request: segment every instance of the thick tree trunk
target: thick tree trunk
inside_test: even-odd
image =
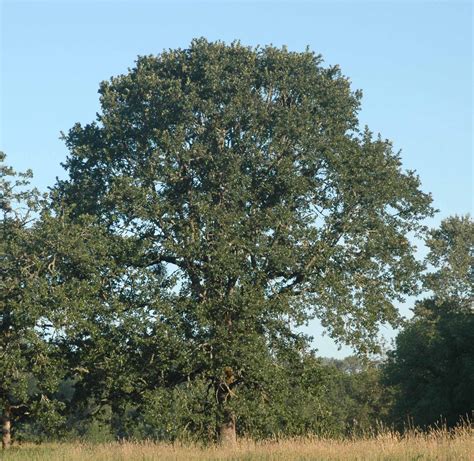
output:
[[[227,401],[235,395],[231,390],[236,380],[233,370],[230,366],[224,367],[224,374],[225,376],[224,381],[220,383],[217,394],[218,396],[218,400],[223,410],[223,420],[219,428],[219,441],[221,445],[228,446],[233,446],[237,444],[236,429],[236,419],[235,414],[231,409],[227,407]]]
[[[9,448],[11,444],[11,411],[10,406],[6,405],[3,411],[2,418],[2,448],[5,449]]]
[[[235,416],[232,412],[226,411],[225,413],[224,420],[219,429],[219,441],[221,445],[226,446],[235,446],[237,442],[236,433],[236,425]]]

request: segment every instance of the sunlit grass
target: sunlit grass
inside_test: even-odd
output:
[[[0,454],[1,461],[94,461],[117,460],[129,461],[196,460],[453,460],[474,460],[474,431],[471,425],[465,424],[452,430],[442,428],[434,429],[428,432],[414,431],[404,435],[387,430],[375,435],[351,439],[339,440],[310,437],[298,439],[258,442],[241,439],[236,447],[230,448],[217,446],[203,447],[196,445],[169,444],[146,442],[133,442],[98,444],[76,443],[48,443],[40,445],[30,445],[14,446]]]

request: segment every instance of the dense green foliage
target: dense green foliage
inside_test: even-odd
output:
[[[4,164],[5,155],[0,152],[0,203],[2,215],[0,224],[1,228],[0,253],[2,257],[0,295],[0,402],[4,432],[10,423],[12,413],[21,413],[39,406],[44,410],[51,405],[47,395],[57,380],[57,362],[51,358],[51,345],[44,337],[45,329],[44,325],[51,321],[51,315],[37,299],[43,288],[43,273],[52,269],[42,257],[44,253],[37,240],[36,229],[27,227],[34,214],[39,211],[43,197],[35,190],[28,190],[28,180],[31,176],[31,171],[17,176],[14,170]]]
[[[146,271],[160,271],[159,299],[148,299],[149,333],[138,346],[142,361],[138,366],[149,371],[125,393],[176,385],[191,380],[207,381],[209,395],[216,397],[215,418],[231,429],[240,409],[239,393],[268,394],[274,383],[273,362],[304,347],[307,339],[292,330],[316,314],[333,337],[363,350],[375,348],[377,327],[385,321],[397,325],[398,317],[393,301],[416,292],[416,278],[420,268],[406,234],[421,231],[420,220],[431,214],[430,197],[419,190],[419,179],[411,172],[404,172],[389,142],[373,138],[368,130],[360,133],[357,120],[360,94],[351,92],[348,81],[336,67],[323,68],[319,57],[310,52],[296,53],[270,47],[256,49],[197,40],[188,49],[165,52],[157,57],[140,57],[134,69],[101,85],[101,110],[96,122],[83,126],[77,123],[64,138],[71,153],[65,165],[70,177],[55,187],[59,199],[74,207],[76,215],[95,215],[112,237],[134,242],[136,251],[125,264]]]
[[[96,266],[96,252],[92,258],[87,246],[96,241],[97,233],[91,234],[85,222],[69,223],[64,215],[58,216],[49,207],[45,196],[27,186],[32,172],[17,175],[13,169],[3,164],[5,157],[2,152],[1,157],[0,194],[2,217],[0,222],[2,239],[0,243],[1,265],[0,316],[0,401],[5,432],[13,419],[21,419],[33,415],[37,424],[41,425],[46,433],[61,424],[61,418],[57,411],[64,407],[64,403],[51,397],[65,373],[67,358],[59,353],[57,343],[73,323],[72,313],[79,308],[83,298],[88,292],[92,300],[97,294],[90,291],[91,281],[78,273],[81,264],[90,274]]]
[[[428,425],[444,419],[449,425],[455,424],[460,416],[469,418],[474,408],[474,309],[473,301],[474,277],[474,223],[469,216],[448,218],[442,222],[440,228],[432,231],[427,243],[430,250],[427,259],[434,266],[434,270],[426,275],[424,281],[426,288],[432,290],[433,296],[417,303],[414,312],[414,316],[397,338],[396,348],[390,355],[386,368],[387,382],[395,386],[398,394],[394,411],[394,418],[400,424],[410,419],[415,425]]]
[[[379,423],[388,421],[386,416],[391,404],[390,395],[383,386],[380,377],[381,373],[379,363],[365,362],[353,356],[343,360],[320,360],[309,354],[305,360],[283,366],[275,366],[272,371],[278,375],[269,395],[257,396],[250,392],[240,394],[237,426],[239,435],[257,439],[306,435],[310,433],[333,437],[351,436],[371,433],[378,428]],[[17,430],[17,438],[24,440],[42,440],[46,438],[79,439],[95,442],[105,442],[119,439],[171,441],[179,440],[192,441],[208,441],[213,439],[215,420],[214,414],[216,403],[209,399],[206,381],[194,381],[169,388],[158,388],[145,394],[141,405],[128,405],[123,412],[115,412],[111,405],[89,399],[86,404],[80,407],[72,403],[74,392],[74,381],[64,381],[54,397],[68,408],[63,415],[61,433],[56,435],[48,431],[41,430],[31,419],[23,421]]]
[[[184,439],[233,441],[236,434],[258,438],[315,433],[335,436],[367,432],[379,421],[389,422],[403,413],[404,385],[403,357],[410,348],[430,353],[437,364],[448,363],[440,372],[470,383],[473,349],[465,349],[469,343],[473,281],[462,276],[473,267],[469,229],[460,233],[454,218],[430,234],[428,262],[438,269],[423,277],[424,288],[434,291],[434,298],[418,305],[414,320],[402,331],[387,365],[353,357],[340,362],[317,359],[300,327],[316,316],[334,340],[351,345],[360,353],[378,351],[377,331],[381,324],[400,325],[400,318],[394,303],[420,292],[423,263],[415,258],[415,247],[408,235],[425,237],[424,219],[433,214],[430,195],[422,192],[416,173],[404,170],[389,141],[374,137],[357,123],[360,98],[337,67],[324,68],[320,57],[311,52],[297,53],[271,47],[253,48],[199,40],[193,41],[190,47],[139,58],[133,70],[100,85],[101,109],[95,122],[75,125],[64,138],[70,153],[64,165],[70,177],[56,184],[48,198],[26,189],[15,196],[13,185],[2,179],[2,284],[0,402],[5,410],[15,407],[28,409],[11,415],[18,438],[81,437],[97,441],[118,438]],[[453,420],[473,403],[458,398],[465,390],[454,390],[449,405],[440,407]],[[427,416],[418,394],[410,407]],[[418,387],[423,375],[410,372]],[[14,173],[7,167],[2,167],[3,178]],[[12,200],[23,201],[27,209],[11,204]],[[462,355],[452,344],[461,342]],[[472,225],[467,217],[459,227]]]

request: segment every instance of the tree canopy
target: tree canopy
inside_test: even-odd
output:
[[[233,437],[239,390],[250,387],[260,392],[272,378],[264,373],[268,362],[284,350],[303,350],[306,339],[293,328],[316,315],[334,339],[353,345],[361,351],[376,349],[376,333],[381,323],[397,324],[399,317],[393,302],[418,291],[417,276],[423,266],[414,258],[414,247],[406,235],[423,233],[422,220],[433,213],[430,196],[420,191],[420,181],[414,172],[403,170],[399,154],[393,151],[391,143],[358,126],[361,92],[353,91],[338,67],[323,67],[321,57],[310,51],[294,52],[269,46],[254,48],[197,39],[186,49],[168,50],[157,56],[142,56],[127,74],[112,78],[99,86],[101,108],[96,121],[86,125],[76,124],[64,137],[70,153],[64,165],[70,177],[56,185],[57,198],[73,208],[76,215],[93,214],[111,235],[135,245],[135,252],[124,265],[162,273],[158,294],[165,309],[152,309],[157,335],[164,333],[160,325],[172,325],[180,340],[179,359],[172,364],[174,380],[204,378],[216,399],[222,437]]]

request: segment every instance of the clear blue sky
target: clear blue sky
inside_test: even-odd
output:
[[[61,130],[66,131],[77,121],[84,123],[91,121],[99,109],[97,90],[100,81],[125,72],[132,66],[137,55],[156,54],[165,48],[186,47],[194,37],[204,36],[210,40],[239,40],[246,45],[285,44],[292,50],[303,50],[306,46],[323,55],[327,64],[340,64],[344,74],[350,77],[354,89],[362,89],[364,93],[360,121],[394,142],[395,148],[401,149],[405,167],[417,170],[422,180],[424,190],[433,192],[435,206],[441,211],[431,225],[451,214],[472,212],[472,8],[471,2],[444,1],[430,2],[413,0],[332,2],[264,1],[119,1],[42,1],[0,0],[1,8],[1,86],[0,149],[7,153],[9,163],[19,170],[32,168],[35,175],[34,184],[44,189],[64,174],[60,164],[68,153],[58,137]],[[316,323],[307,329],[315,335],[320,354],[340,356],[348,353],[347,349],[338,352],[331,341],[320,337],[320,329]],[[408,311],[410,302],[400,308],[405,315]]]

